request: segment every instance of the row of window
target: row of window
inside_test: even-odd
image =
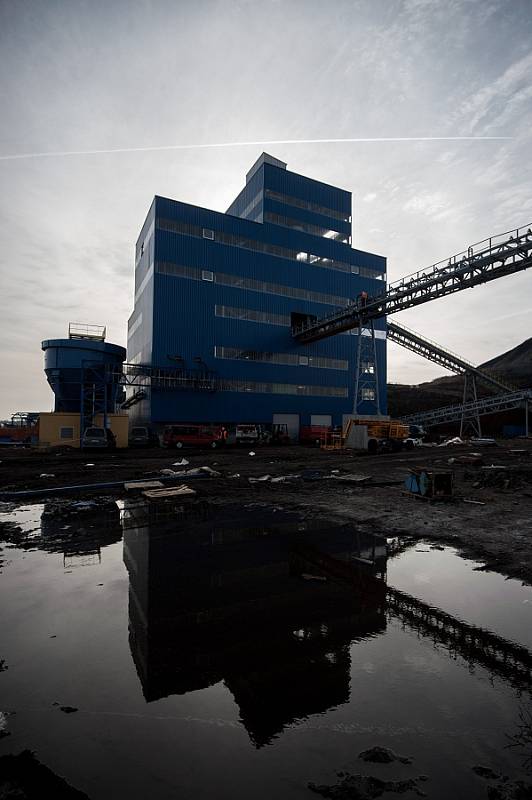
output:
[[[215,358],[234,360],[246,360],[256,362],[262,362],[281,365],[296,366],[308,366],[316,368],[343,370],[348,370],[348,360],[336,359],[318,356],[305,355],[294,353],[283,353],[263,352],[220,346],[215,346],[214,351]]]
[[[269,324],[285,327],[292,327],[292,319],[290,315],[280,314],[269,311],[260,311],[253,309],[239,308],[222,305],[215,305],[215,316],[247,321]],[[374,330],[375,339],[386,340],[387,336],[386,330]],[[359,328],[354,328],[349,330],[340,332],[338,335],[350,335],[359,336]],[[371,336],[370,332],[364,331],[362,335],[367,336]]]
[[[131,337],[140,326],[142,323],[142,312],[140,312],[136,319],[133,322],[131,318],[128,323],[128,337]]]
[[[147,272],[137,290],[135,294],[135,303],[137,303],[140,297],[144,291],[150,280],[152,278],[154,269],[153,264],[152,263]]]
[[[262,192],[259,192],[247,205],[243,210],[238,216],[242,218],[247,218],[250,213],[262,200]]]
[[[317,386],[275,383],[271,383],[237,380],[223,380],[219,388],[223,391],[243,392],[273,394],[313,396],[347,398],[349,390],[345,387]]]
[[[349,235],[321,226],[284,216],[276,213],[266,212],[264,215],[264,222],[268,222],[274,224],[325,238],[329,238],[336,241],[347,243],[349,239]]]
[[[237,235],[214,230],[179,221],[158,218],[157,225],[159,229],[175,233],[204,238],[248,250],[267,253],[274,256],[312,264],[324,268],[354,274],[358,274],[370,278],[381,280],[385,280],[385,274],[378,271],[371,270],[344,262],[310,253],[299,251],[273,244]]]
[[[322,206],[316,203],[280,193],[266,188],[265,193],[266,198],[272,199],[284,204],[308,210],[346,222],[350,222],[350,216],[347,212],[339,211]]]
[[[285,315],[267,311],[259,311],[252,309],[238,308],[221,305],[215,305],[215,316],[262,323],[265,323],[279,326],[290,327],[291,323],[290,315]]]
[[[155,269],[158,273],[178,276],[196,280],[212,281],[221,285],[268,294],[276,295],[341,307],[347,305],[349,298],[332,295],[307,289],[282,285],[245,277],[216,272],[209,270],[203,270],[167,262],[156,262]]]

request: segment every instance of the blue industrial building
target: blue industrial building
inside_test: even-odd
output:
[[[357,330],[308,345],[299,344],[291,337],[291,327],[312,315],[320,317],[353,300],[364,290],[371,296],[382,292],[386,274],[386,258],[351,248],[352,193],[287,170],[285,163],[263,153],[247,174],[245,186],[225,214],[158,196],[154,198],[136,245],[135,304],[128,325],[128,363],[207,374],[211,380],[190,382],[189,388],[166,388],[152,380],[151,390],[129,411],[131,419],[159,424],[175,422],[284,422],[295,435],[300,424],[341,424],[343,415],[353,413]],[[386,323],[384,319],[375,322],[380,408],[380,414],[386,414]],[[375,413],[374,396],[368,388],[368,406],[358,410]]]

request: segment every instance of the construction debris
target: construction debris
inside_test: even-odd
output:
[[[445,447],[449,446],[462,445],[466,443],[458,436],[451,438],[439,444],[438,447]]]
[[[175,477],[179,478],[186,477],[204,477],[208,476],[215,477],[219,477],[221,473],[214,470],[208,466],[203,466],[185,470],[175,471],[168,468],[160,470],[160,474],[167,477]]]
[[[452,471],[436,471],[430,470],[426,467],[417,467],[410,469],[410,474],[405,481],[405,486],[409,494],[427,499],[450,499],[453,495],[453,475]]]
[[[195,496],[197,492],[184,484],[176,487],[170,487],[159,489],[155,489],[143,491],[142,494],[146,499],[153,501],[171,499],[176,497],[181,498],[187,496]]]
[[[329,479],[349,483],[366,483],[372,479],[372,475],[364,475],[352,473],[348,473],[343,475],[333,474],[329,476],[325,476]],[[333,472],[339,472],[337,470]]]
[[[481,465],[483,462],[483,458],[481,453],[471,453],[449,458],[447,463],[450,464],[456,463],[457,464],[462,464]]]
[[[155,480],[147,481],[137,481],[124,483],[124,489],[129,492],[134,491],[141,491],[150,489],[154,489],[163,488],[164,484],[160,481]]]

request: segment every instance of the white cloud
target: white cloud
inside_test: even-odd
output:
[[[441,217],[442,213],[448,211],[452,202],[441,192],[422,192],[411,197],[403,207],[405,211],[419,213],[429,217]]]

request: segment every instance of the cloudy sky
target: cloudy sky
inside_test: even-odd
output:
[[[127,319],[132,309],[133,247],[154,193],[223,211],[241,188],[246,171],[264,148],[288,163],[288,168],[354,192],[354,246],[387,255],[390,281],[437,261],[487,236],[532,222],[532,6],[529,0],[213,0],[0,0],[0,233],[1,363],[0,418],[18,410],[49,410],[53,401],[42,371],[41,339],[65,336],[69,320],[106,324],[110,341],[125,344]],[[532,273],[521,273],[395,316],[402,323],[479,363],[531,337]],[[176,150],[150,149],[170,145],[313,139],[475,136],[478,140],[256,145]],[[443,374],[439,369],[390,343],[388,380],[415,383]],[[73,153],[77,154],[11,158],[28,154]],[[133,152],[86,153],[144,148]]]

